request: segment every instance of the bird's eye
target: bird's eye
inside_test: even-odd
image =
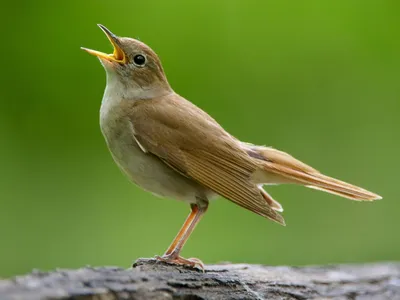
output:
[[[143,55],[139,54],[137,55],[135,55],[133,59],[134,63],[138,66],[143,66],[145,64],[146,60],[146,59]]]

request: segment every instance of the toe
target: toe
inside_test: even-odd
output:
[[[179,257],[173,257],[166,255],[162,256],[156,256],[155,258],[160,261],[170,264],[180,265],[188,267],[200,269],[201,271],[205,272],[204,264],[203,263],[200,259],[194,258],[186,259],[182,257],[178,256]]]

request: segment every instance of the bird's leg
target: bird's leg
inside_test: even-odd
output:
[[[191,212],[180,230],[175,238],[165,253],[162,257],[158,256],[156,257],[158,260],[173,264],[186,265],[192,267],[199,266],[204,272],[204,266],[202,262],[198,259],[194,258],[186,259],[180,256],[179,255],[184,245],[198,223],[206,211],[208,206],[200,207],[195,204],[191,204]]]

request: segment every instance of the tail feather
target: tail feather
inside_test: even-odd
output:
[[[259,185],[258,187],[261,193],[261,194],[271,208],[279,212],[283,212],[283,208],[281,204],[279,202],[272,198],[273,197],[262,188],[262,185]]]
[[[360,201],[364,200],[369,201],[381,199],[383,197],[359,187],[331,177],[322,174],[318,171],[288,154],[284,152],[268,147],[252,145],[247,143],[242,143],[248,154],[261,162],[260,167],[253,175],[253,179],[258,183],[270,184],[279,183],[292,183],[301,184],[307,187],[323,191],[350,199]]]
[[[302,184],[308,187],[321,190],[347,198],[354,200],[363,200],[370,201],[375,200],[382,199],[382,197],[376,194],[356,186],[333,178],[319,173],[307,173],[297,170],[292,169],[285,166],[279,165],[272,162],[264,162],[264,170],[284,177],[292,179],[296,183]]]
[[[377,198],[372,200],[359,199],[358,197],[351,194],[337,191],[320,187],[308,185],[306,185],[306,187],[317,190],[329,193],[335,195],[343,197],[351,200],[360,201],[371,201],[376,200],[381,198]]]

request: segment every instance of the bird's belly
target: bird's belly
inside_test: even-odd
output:
[[[215,195],[212,192],[194,181],[178,173],[164,163],[158,158],[152,154],[143,152],[133,137],[133,135],[128,126],[122,126],[127,130],[120,132],[103,132],[109,148],[114,159],[117,164],[128,176],[133,182],[145,190],[162,197],[167,197],[191,203],[197,203],[202,200],[206,200]]]

